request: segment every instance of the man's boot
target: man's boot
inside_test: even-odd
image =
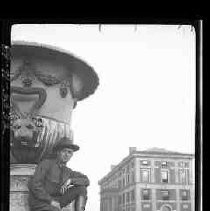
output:
[[[85,210],[86,202],[87,200],[85,196],[79,196],[75,201],[75,211],[84,211]]]

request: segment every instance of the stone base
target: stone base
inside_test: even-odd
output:
[[[10,211],[29,211],[28,200],[28,188],[27,186],[29,178],[34,174],[35,169],[36,165],[30,164],[11,164],[10,167]],[[62,211],[74,211],[73,204],[72,202],[68,207],[63,208]]]
[[[29,211],[28,202],[28,188],[27,186],[29,178],[34,174],[34,172],[36,165],[22,164],[11,164],[10,169],[10,211]]]

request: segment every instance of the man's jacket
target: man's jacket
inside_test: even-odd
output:
[[[49,204],[53,199],[55,197],[59,195],[60,193],[60,189],[62,185],[66,180],[70,178],[72,182],[70,183],[73,185],[89,186],[89,180],[86,175],[82,174],[79,172],[74,171],[69,168],[65,166],[60,166],[60,165],[56,159],[47,159],[45,160],[44,160],[37,166],[34,174],[29,181],[28,185],[29,191],[29,204],[34,205],[39,205],[36,203],[45,203]]]

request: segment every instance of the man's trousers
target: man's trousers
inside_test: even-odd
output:
[[[61,208],[65,207],[71,203],[72,201],[77,200],[78,197],[80,196],[84,196],[86,199],[87,201],[87,188],[84,186],[73,186],[66,190],[66,192],[62,195],[52,196],[52,198],[56,201],[60,203]],[[59,211],[59,209],[53,206],[52,205],[40,200],[35,199],[35,200],[32,201],[37,203],[30,204],[31,209],[29,210],[32,211]]]

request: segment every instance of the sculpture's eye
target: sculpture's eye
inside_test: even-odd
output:
[[[31,124],[30,124],[25,127],[31,130],[34,129],[34,126]]]
[[[28,78],[24,78],[22,82],[24,86],[29,87],[32,85],[32,79]]]
[[[61,86],[60,89],[60,94],[62,98],[65,98],[66,97],[68,92],[66,87],[65,86]]]
[[[13,128],[17,130],[21,128],[21,126],[19,125],[14,125]]]
[[[37,121],[37,120],[34,116],[32,119],[32,121],[35,125]]]

